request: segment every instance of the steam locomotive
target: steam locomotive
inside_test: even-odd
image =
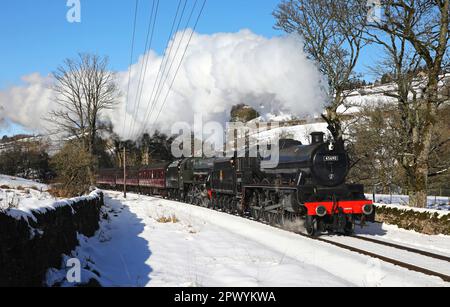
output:
[[[155,195],[196,205],[251,217],[258,221],[263,221],[272,225],[283,225],[287,220],[304,219],[307,235],[314,236],[326,232],[350,235],[354,232],[355,221],[373,221],[375,214],[373,202],[365,199],[363,185],[346,184],[346,180],[349,170],[349,157],[344,147],[332,142],[325,142],[323,133],[311,133],[311,145],[304,145],[300,142],[288,139],[280,141],[279,162],[276,167],[268,166],[267,159],[243,157],[206,159],[188,158],[171,162],[158,163],[141,169],[133,169],[127,172],[126,182],[129,190],[148,195]],[[97,180],[99,187],[107,189],[120,189],[124,182],[123,170],[117,169],[100,171]]]

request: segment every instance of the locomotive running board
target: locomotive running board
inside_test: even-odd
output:
[[[265,185],[248,185],[244,186],[245,189],[254,188],[262,188],[272,190],[297,190],[297,187],[285,186],[281,186],[277,187]]]

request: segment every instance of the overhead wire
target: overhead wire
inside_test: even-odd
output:
[[[142,98],[143,90],[147,73],[149,60],[149,55],[148,53],[151,49],[153,43],[153,39],[154,35],[159,8],[160,0],[153,0],[152,5],[151,13],[149,19],[145,45],[144,52],[145,59],[140,71],[139,82],[137,89],[134,106],[133,117],[134,120],[131,121],[129,133],[129,137],[132,137],[135,129],[136,120],[139,108],[140,108]]]
[[[178,44],[174,55],[171,61],[165,77],[163,82],[159,84],[157,92],[154,100],[153,107],[153,108],[150,113],[151,114],[154,112],[154,108],[156,108],[160,97],[168,78],[169,78],[173,65],[175,62],[182,43],[184,39],[186,32],[186,30],[189,25],[198,2],[198,0],[195,0],[195,2],[191,10],[191,12],[188,19],[186,23],[185,30],[182,34],[178,42]],[[172,45],[176,45],[176,38],[175,38],[172,44]],[[151,116],[147,119],[150,120]]]
[[[186,55],[194,34],[198,25],[200,19],[202,15],[207,2],[207,0],[204,0],[202,6],[198,15],[187,44],[181,59],[171,83],[162,105],[155,120],[155,121],[152,122],[152,129],[155,124],[156,124],[167,102],[169,96],[171,92],[176,79],[184,59]]]
[[[173,20],[171,29],[167,40],[165,52],[161,61],[156,78],[155,79],[151,93],[144,113],[144,120],[143,125],[148,118],[149,111],[152,109],[152,105],[153,97],[155,93],[155,90],[157,90],[157,86],[159,83],[160,75],[162,79],[163,70],[166,66],[165,62],[166,63],[169,55],[172,52],[173,44],[169,46],[171,40],[175,29],[175,25],[177,24],[178,17],[180,14],[181,5],[183,2],[183,0],[179,0],[177,10]],[[181,14],[180,19],[183,17],[187,2],[187,0],[184,0],[184,5]]]
[[[134,55],[135,42],[136,30],[137,20],[139,5],[139,0],[135,0],[135,10],[134,14],[133,31],[131,45],[131,51],[129,68],[128,73],[128,82],[126,99],[125,104],[125,111],[123,123],[123,134],[125,138],[125,132],[126,122],[127,116],[126,116],[128,104],[129,102],[129,95],[130,91],[131,79],[132,66]]]

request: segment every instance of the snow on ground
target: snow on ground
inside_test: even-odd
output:
[[[8,215],[18,219],[22,218],[22,217],[26,219],[30,218],[34,219],[32,212],[37,211],[44,210],[44,208],[49,208],[57,201],[47,192],[43,192],[36,190],[26,188],[22,190],[0,189],[0,210],[6,212]]]
[[[393,225],[377,223],[372,223],[363,228],[357,227],[356,231],[358,235],[365,237],[388,242],[422,250],[450,257],[450,237],[443,235],[436,235],[432,236],[418,233],[414,231],[405,230]]]
[[[82,198],[76,198],[64,200],[53,197],[48,191],[48,185],[37,183],[37,182],[21,178],[8,176],[4,175],[0,175],[0,212],[3,212],[8,215],[19,220],[22,219],[28,220],[29,219],[36,220],[33,212],[45,213],[58,207],[69,205],[80,200]],[[97,197],[97,191],[95,191],[90,195],[86,197]]]
[[[255,119],[250,121],[249,123],[268,122],[283,122],[288,121],[295,120],[295,116],[294,116],[291,114],[286,114],[283,112],[278,112],[278,114],[268,113],[264,114],[261,116]]]
[[[375,197],[375,202],[379,204],[386,205],[402,206],[407,207],[409,200],[409,196],[403,195],[389,195],[377,194]],[[437,210],[450,211],[450,197],[428,196],[428,209]],[[373,199],[373,195],[367,193],[366,197],[369,199]],[[423,208],[422,211],[423,213]]]
[[[47,185],[38,183],[34,181],[4,175],[0,175],[0,210],[5,212],[11,216],[19,219],[23,217],[28,220],[29,217],[34,218],[32,214],[32,210],[41,210],[44,208],[48,208],[55,203],[56,199],[47,192],[48,188]]]
[[[270,140],[276,137],[287,138],[291,138],[295,140],[299,141],[306,145],[311,143],[311,139],[310,135],[314,132],[322,132],[328,135],[328,125],[325,123],[316,123],[310,124],[300,125],[288,127],[281,127],[261,132],[257,135],[254,136],[260,140]]]
[[[38,183],[34,181],[21,178],[4,175],[0,175],[0,186],[6,186],[12,189],[16,189],[21,187],[24,188],[33,188],[37,190],[46,191],[48,188],[48,186],[44,184]]]
[[[35,213],[43,213],[54,210],[60,207],[69,206],[82,200],[91,200],[95,199],[99,197],[100,190],[93,191],[90,195],[68,199],[60,199],[52,197],[48,192],[40,193],[36,193],[36,191],[30,190],[23,193],[19,192],[14,192],[18,201],[17,206],[12,208],[6,209],[5,212],[8,216],[12,217],[18,220],[23,219],[27,221],[30,219],[36,221]]]
[[[101,284],[107,286],[212,286],[218,287],[241,286],[450,286],[440,279],[409,271],[375,259],[338,248],[325,243],[315,241],[278,229],[235,216],[165,200],[131,194],[125,201],[119,193],[109,192],[106,201],[110,219],[102,222],[101,229],[93,239],[81,238],[81,244],[72,256],[80,259],[85,267],[89,267],[91,272],[85,272],[83,281],[92,276],[92,272],[98,273]],[[64,276],[64,271],[50,270],[48,276],[48,280],[51,285],[59,277]],[[161,223],[173,218],[175,222]]]

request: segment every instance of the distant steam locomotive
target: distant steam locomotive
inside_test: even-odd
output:
[[[349,235],[353,233],[356,220],[374,221],[374,204],[365,198],[363,185],[346,184],[349,167],[349,158],[343,146],[337,146],[332,142],[324,142],[324,133],[312,133],[312,144],[304,145],[294,140],[280,140],[279,163],[275,168],[267,166],[265,159],[244,157],[207,159],[189,158],[169,163],[159,163],[142,168],[128,171],[126,180],[130,190],[149,195],[156,195],[196,205],[253,217],[256,220],[266,222],[273,225],[282,225],[288,220],[304,217],[307,234],[313,236],[325,232],[341,233]],[[120,189],[124,183],[123,169],[100,170],[97,182],[100,187],[108,189]]]

